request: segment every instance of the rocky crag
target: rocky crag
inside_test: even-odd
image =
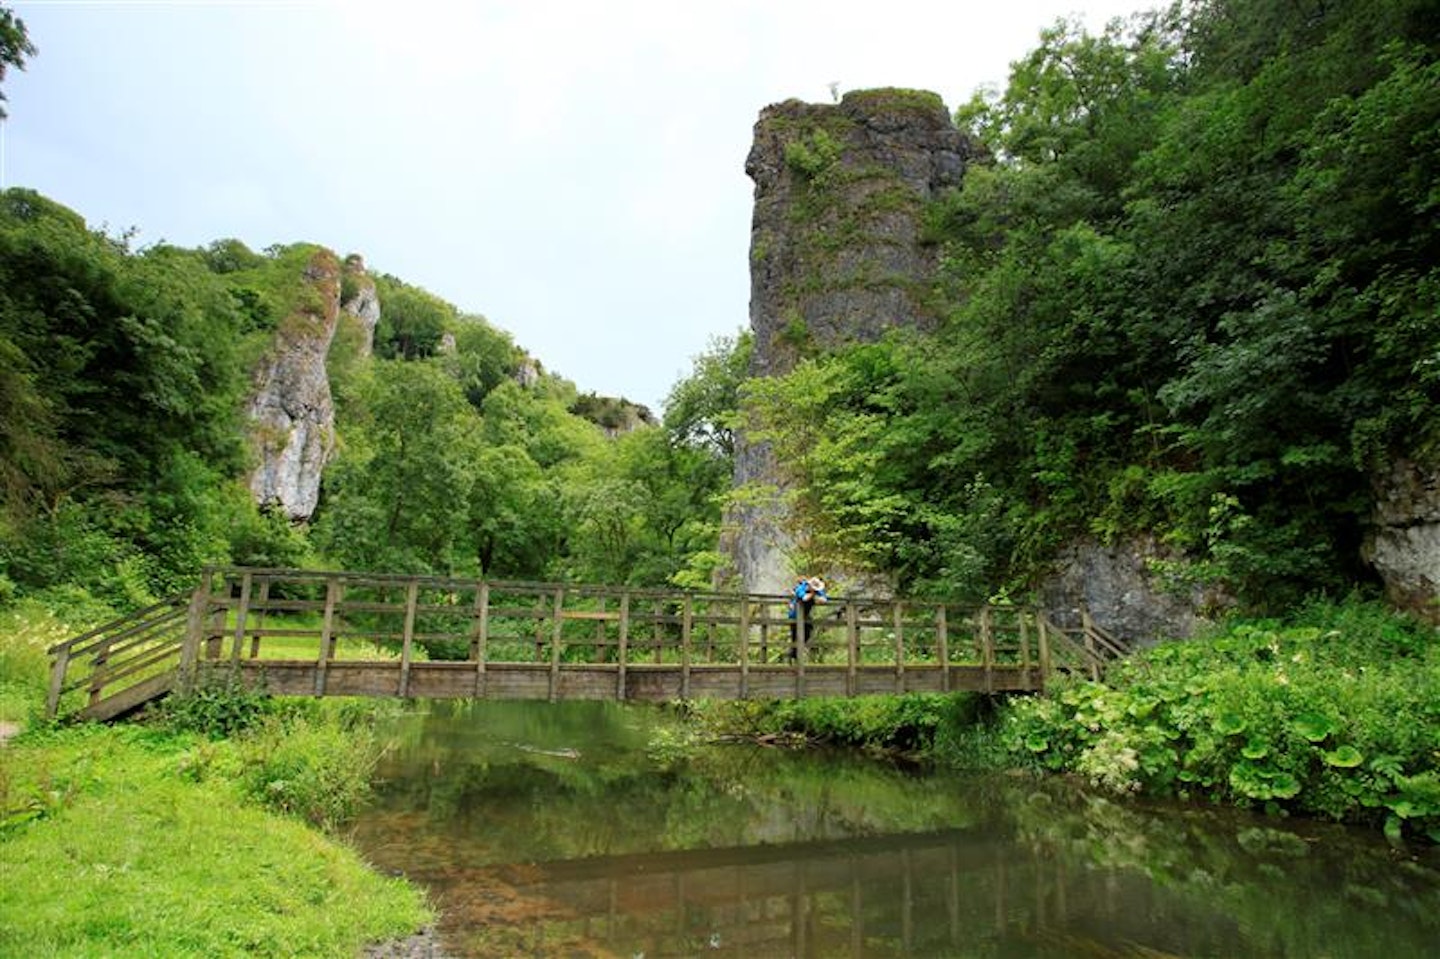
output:
[[[836,104],[808,104],[793,99],[762,110],[745,170],[755,184],[750,253],[751,275],[750,325],[754,336],[752,376],[783,375],[804,355],[849,343],[871,341],[894,327],[931,328],[937,320],[930,295],[938,250],[924,238],[923,216],[927,203],[961,182],[967,165],[982,154],[977,144],[956,129],[941,99],[931,92],[887,89],[849,92]],[[783,476],[768,448],[740,437],[737,443],[735,484],[747,490],[746,505],[731,510],[724,547],[745,590],[780,593],[790,585],[797,543],[782,500]]]
[[[356,326],[358,334],[358,354],[362,357],[373,356],[375,332],[381,315],[381,307],[374,280],[367,273],[362,256],[351,253],[344,261],[340,297],[341,319]]]
[[[334,447],[334,408],[325,359],[335,334],[340,311],[342,268],[337,256],[321,248],[311,256],[303,272],[304,285],[294,309],[281,323],[274,343],[254,373],[254,390],[247,411],[257,463],[248,481],[252,494],[259,505],[283,511],[293,522],[309,519],[318,504],[321,475]]]
[[[1440,624],[1440,465],[1427,466],[1408,458],[1397,458],[1374,478],[1375,502],[1370,535],[1365,546],[1365,556],[1384,581],[1388,598],[1397,606]]]

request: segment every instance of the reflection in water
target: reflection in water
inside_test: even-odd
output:
[[[429,713],[399,720],[380,801],[356,826],[355,841],[379,867],[402,871],[429,888],[441,911],[445,947],[456,956],[844,956],[1066,957],[1431,956],[1440,937],[1440,862],[1394,852],[1370,834],[1208,810],[1144,808],[1012,777],[920,776],[854,758],[740,748],[708,750],[677,767],[646,746],[666,739],[663,712],[613,704],[436,704]]]

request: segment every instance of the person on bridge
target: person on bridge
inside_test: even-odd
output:
[[[788,605],[791,644],[787,654],[788,660],[795,661],[798,657],[800,628],[803,623],[804,648],[808,651],[814,627],[813,606],[829,602],[824,580],[819,575],[799,579],[792,592]]]

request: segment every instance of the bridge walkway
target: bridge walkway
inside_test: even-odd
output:
[[[1106,662],[1125,653],[1124,647],[1082,615],[1079,626],[1059,627],[1037,608],[1009,605],[968,605],[898,598],[834,597],[797,636],[793,656],[786,595],[663,591],[604,586],[283,569],[217,568],[205,570],[196,588],[51,647],[52,669],[46,712],[102,720],[118,717],[222,668],[275,695],[446,698],[674,700],[795,698],[967,690],[989,693],[1038,691],[1055,672],[1081,672],[1098,677]]]

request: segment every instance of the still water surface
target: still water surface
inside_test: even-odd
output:
[[[1209,809],[1141,806],[1028,779],[915,772],[853,757],[744,747],[682,748],[674,725],[658,709],[602,703],[439,703],[394,720],[379,801],[355,824],[354,841],[378,867],[403,873],[428,888],[440,911],[444,948],[452,956],[1015,957],[1313,957],[1440,957],[1440,858],[1432,851],[1396,850],[1376,834]]]

